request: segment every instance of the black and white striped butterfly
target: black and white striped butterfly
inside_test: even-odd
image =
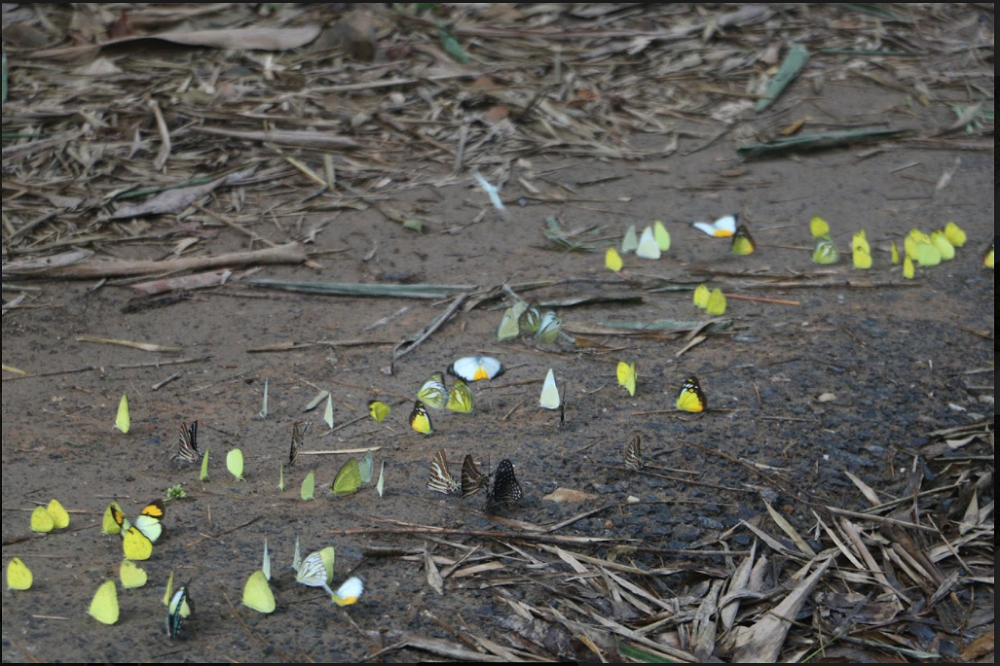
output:
[[[448,494],[457,493],[460,489],[460,485],[452,476],[449,471],[445,451],[443,448],[437,451],[431,462],[431,469],[429,478],[427,484],[428,488],[437,492]]]
[[[476,465],[471,454],[467,454],[463,463],[461,477],[461,492],[463,498],[470,496],[479,492],[484,489],[489,490],[489,477],[483,474]]]
[[[196,464],[202,459],[202,453],[198,450],[197,439],[198,422],[194,421],[188,427],[182,423],[180,427],[180,436],[178,442],[178,450],[172,459],[181,460],[192,464]]]
[[[310,422],[295,422],[293,425],[293,430],[289,453],[289,466],[294,465],[299,448],[303,445],[305,432],[310,428]]]
[[[629,442],[626,446],[625,451],[624,463],[626,467],[637,471],[643,468],[644,462],[641,451],[641,437],[637,433]]]
[[[509,459],[502,459],[499,464],[493,478],[492,487],[488,489],[487,502],[487,507],[494,507],[512,504],[522,499],[523,495],[522,490],[514,474],[513,465]]]

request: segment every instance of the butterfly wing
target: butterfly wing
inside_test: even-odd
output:
[[[357,602],[363,592],[364,587],[363,582],[360,578],[355,576],[348,579],[334,592],[331,593],[331,600],[339,606],[344,606],[351,605]]]
[[[341,468],[335,478],[332,488],[332,492],[336,495],[340,496],[353,494],[360,489],[362,480],[359,461],[355,458],[350,458]]]
[[[177,637],[183,623],[184,619],[190,615],[192,611],[192,602],[189,597],[186,586],[181,586],[171,597],[168,606],[168,613],[166,623],[168,637],[173,638]]]
[[[103,624],[112,625],[118,621],[120,612],[115,581],[109,579],[99,587],[93,598],[88,610],[89,614]]]
[[[554,311],[547,311],[542,318],[536,337],[540,342],[547,344],[551,344],[556,341],[561,330],[562,321]]]
[[[22,590],[28,590],[32,586],[33,580],[33,574],[24,562],[19,557],[13,557],[9,563],[7,569],[7,583],[8,589]]]
[[[153,541],[148,537],[136,526],[132,526],[124,533],[123,540],[123,550],[125,559],[140,561],[148,560],[151,557],[153,549]]]
[[[324,562],[322,552],[318,551],[310,554],[303,560],[296,574],[296,581],[301,584],[312,587],[323,587],[329,594],[331,591],[328,584],[327,569]]]
[[[534,335],[537,332],[541,322],[541,315],[537,303],[533,302],[523,311],[519,318],[519,327],[526,333]]]
[[[481,472],[475,463],[471,454],[467,454],[463,462],[461,477],[461,489],[462,497],[464,498],[489,488],[489,478]]]
[[[442,448],[437,451],[431,462],[430,475],[427,484],[428,488],[437,492],[448,494],[456,492],[460,490],[460,485],[454,479],[450,473],[446,457],[445,450]]]
[[[617,366],[617,377],[619,384],[627,390],[632,397],[635,394],[636,382],[635,364],[620,361]]]
[[[425,435],[430,435],[433,431],[431,420],[428,412],[425,406],[418,400],[415,403],[410,415],[410,424],[413,429],[418,432]]]
[[[703,412],[707,407],[707,401],[702,391],[698,380],[696,376],[692,375],[687,378],[683,384],[676,403],[678,409],[689,412]]]
[[[128,433],[130,429],[130,419],[128,399],[126,394],[123,394],[120,401],[115,423],[115,427],[124,434]]]
[[[637,433],[629,442],[626,446],[624,462],[625,466],[631,469],[638,470],[642,469],[644,465],[644,461],[641,452],[641,437]]]
[[[493,480],[492,488],[488,494],[488,506],[496,506],[507,505],[519,501],[523,496],[522,490],[514,474],[513,465],[509,459],[502,459],[499,464]]]
[[[293,425],[293,429],[289,453],[289,466],[294,465],[299,450],[302,446],[304,442],[304,436],[309,427],[310,423],[296,422]]]
[[[468,385],[462,379],[456,379],[451,388],[449,394],[449,398],[446,406],[448,410],[460,413],[470,413],[473,409],[473,400],[471,391]]]
[[[460,378],[467,382],[472,382],[485,379],[491,380],[504,372],[503,364],[498,360],[492,357],[476,356],[461,358],[455,361],[448,369],[449,374]]]
[[[641,258],[655,260],[660,258],[661,254],[661,250],[656,240],[652,227],[646,227],[642,233],[639,240],[638,246],[636,250],[636,256]]]
[[[549,369],[544,381],[540,397],[540,407],[554,410],[559,408],[560,404],[560,398],[557,386],[554,377],[553,369]]]
[[[519,301],[514,305],[506,309],[502,318],[497,334],[497,338],[501,341],[517,337],[519,333],[519,321],[521,316],[528,306],[523,301]]]
[[[607,249],[605,260],[605,267],[610,270],[617,272],[622,270],[623,266],[623,261],[619,253],[615,248],[612,247]]]
[[[369,484],[371,483],[374,463],[373,462],[373,454],[371,449],[368,449],[364,457],[359,462],[359,470],[361,477],[362,483]]]
[[[442,373],[436,371],[425,381],[417,393],[417,399],[425,405],[434,409],[443,409],[447,402],[449,396],[448,391],[444,384],[444,379]]]
[[[391,411],[390,406],[383,402],[379,401],[370,401],[368,404],[371,417],[378,423],[381,423]]]
[[[275,610],[276,606],[275,598],[263,571],[257,570],[248,578],[243,591],[242,603],[248,607],[258,612],[265,614],[271,613]]]

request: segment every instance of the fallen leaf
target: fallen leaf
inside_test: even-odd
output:
[[[590,494],[575,490],[560,487],[548,495],[545,496],[541,499],[561,503],[571,503],[597,499],[596,495]]]

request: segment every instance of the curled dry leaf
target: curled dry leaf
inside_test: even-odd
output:
[[[580,491],[560,487],[551,493],[541,499],[561,503],[573,503],[597,499],[596,495],[591,494]]]

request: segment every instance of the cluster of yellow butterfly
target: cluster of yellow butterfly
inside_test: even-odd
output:
[[[657,220],[652,226],[647,226],[639,237],[634,224],[629,227],[623,237],[621,245],[621,253],[613,247],[607,249],[605,260],[605,267],[616,272],[623,270],[623,255],[634,251],[637,257],[646,259],[655,260],[659,259],[662,253],[668,251],[671,246],[671,237],[669,232],[661,221]]]
[[[47,506],[36,506],[31,515],[30,524],[31,531],[42,533],[46,533],[50,532],[54,529],[62,529],[67,528],[70,522],[70,518],[68,513],[58,500],[52,499]]]
[[[162,520],[165,515],[165,507],[163,501],[158,499],[146,505],[141,511],[133,523],[129,521],[118,502],[112,501],[107,508],[102,519],[102,533],[107,534],[120,534],[122,538],[124,557],[130,560],[146,560],[151,557],[154,543],[159,539],[163,531]]]
[[[495,358],[481,356],[459,358],[448,367],[448,374],[456,377],[450,389],[446,387],[443,373],[435,372],[421,385],[416,394],[416,398],[409,420],[412,429],[424,435],[431,435],[434,431],[428,408],[440,410],[445,409],[459,413],[469,413],[473,411],[473,398],[469,383],[482,380],[491,380],[504,372],[503,364]]]
[[[356,576],[350,577],[336,590],[329,588],[334,576],[335,549],[331,546],[309,554],[305,559],[301,558],[298,538],[296,538],[292,567],[296,576],[296,582],[309,587],[322,587],[330,596],[332,602],[340,606],[352,605],[358,600],[363,592],[364,586],[362,579]],[[274,594],[270,587],[271,571],[270,555],[265,541],[263,564],[261,568],[253,572],[244,585],[242,603],[253,610],[263,614],[269,614],[275,611],[277,606]]]
[[[727,301],[723,292],[718,288],[711,290],[704,283],[699,285],[694,291],[693,298],[693,302],[695,306],[705,310],[707,314],[714,316],[719,316],[724,315],[727,307]]]
[[[372,450],[370,448],[362,459],[350,458],[346,461],[338,472],[329,490],[336,496],[346,496],[358,492],[363,484],[372,484],[374,465]],[[375,485],[380,497],[384,494],[384,478],[385,464],[382,460],[379,478]],[[306,499],[306,491],[303,487],[303,499]],[[311,487],[309,496],[311,500]]]

